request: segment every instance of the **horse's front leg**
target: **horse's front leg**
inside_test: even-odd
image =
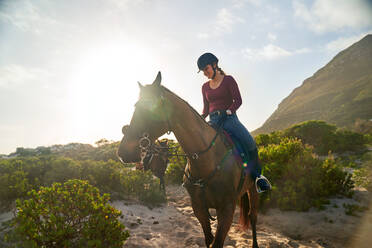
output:
[[[214,238],[211,229],[209,217],[208,209],[205,205],[205,199],[203,199],[201,194],[197,194],[194,190],[194,194],[190,194],[191,198],[192,207],[195,215],[199,221],[202,227],[204,233],[206,246],[209,247],[211,243],[212,243]]]
[[[235,202],[226,205],[221,208],[217,209],[217,219],[218,221],[217,228],[214,241],[213,242],[211,247],[213,248],[217,248],[221,247],[222,248],[227,234],[231,226],[233,220],[233,216],[235,209]]]
[[[165,185],[164,178],[162,175],[160,178],[159,176],[160,182],[160,190],[165,194],[166,193],[165,189]]]

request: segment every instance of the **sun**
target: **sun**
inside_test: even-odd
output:
[[[71,123],[74,130],[74,135],[81,136],[85,141],[94,142],[96,138],[111,138],[107,136],[113,136],[117,137],[121,135],[118,125],[122,124],[129,121],[134,109],[133,105],[138,97],[139,90],[136,82],[148,74],[154,74],[149,69],[153,67],[150,53],[143,48],[135,45],[108,43],[100,46],[92,47],[81,54],[80,58],[76,63],[75,69],[70,84],[70,101],[72,118]],[[112,131],[108,130],[109,128],[116,129]]]

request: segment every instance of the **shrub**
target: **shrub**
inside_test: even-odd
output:
[[[362,134],[357,133],[346,130],[337,130],[335,134],[335,139],[334,152],[354,151],[361,150],[362,147],[363,149],[364,144],[368,143],[368,141],[366,137]]]
[[[260,147],[259,151],[259,155],[263,165],[263,173],[271,182],[273,186],[273,192],[266,201],[266,204],[279,207],[284,210],[307,210],[311,207],[320,207],[327,202],[326,198],[332,195],[338,194],[349,195],[353,186],[350,175],[342,170],[336,163],[333,158],[322,161],[313,156],[311,147],[303,145],[300,140],[296,139],[285,138],[277,145],[271,144],[265,147]]]
[[[357,216],[359,216],[357,212],[363,212],[369,209],[367,208],[369,207],[362,206],[355,204],[348,204],[344,203],[343,205],[345,212],[346,215]]]
[[[337,153],[341,153],[347,151],[359,152],[369,141],[369,136],[347,130],[339,129],[338,131],[336,126],[327,123],[323,121],[307,121],[302,123],[297,124],[283,131],[283,136],[288,137],[295,137],[301,139],[303,143],[309,144],[314,147],[314,152],[321,155],[326,155],[331,151]]]
[[[19,244],[21,247],[121,247],[130,234],[125,229],[124,225],[119,222],[118,218],[122,213],[115,209],[108,204],[109,194],[100,195],[98,189],[90,185],[86,181],[76,180],[70,180],[62,185],[59,183],[55,183],[50,187],[41,187],[38,192],[34,190],[29,192],[30,199],[22,201],[17,199],[17,209],[18,211],[13,223],[15,228],[13,235],[21,238]]]
[[[179,144],[174,142],[169,142],[169,147],[172,152],[172,153],[177,154],[182,156],[172,156],[169,159],[169,163],[167,169],[165,173],[165,182],[168,184],[181,184],[183,180],[183,177],[187,161],[185,156],[183,156],[185,154]]]
[[[159,179],[154,179],[153,175],[152,175],[151,171],[146,171],[132,170],[126,169],[122,171],[120,176],[122,185],[122,189],[120,193],[123,194],[123,198],[135,198],[145,203],[145,204],[156,205],[165,202],[166,198],[159,186]]]
[[[55,182],[63,183],[71,179],[79,179],[86,180],[92,185],[98,188],[103,193],[111,193],[112,199],[135,198],[147,204],[157,204],[161,202],[165,202],[165,198],[159,188],[159,181],[153,178],[151,173],[134,172],[121,163],[112,160],[104,161],[98,161],[88,160],[80,161],[62,157],[55,157],[51,156],[45,157],[32,157],[4,160],[0,160],[0,209],[8,210],[13,202],[18,198],[25,199],[30,198],[26,193],[32,189],[38,191],[41,186],[50,186]],[[150,190],[144,190],[144,185],[150,185]]]
[[[267,134],[262,134],[258,135],[255,137],[255,141],[257,146],[266,146],[270,144],[279,144],[283,136],[284,135],[280,132],[278,131]]]
[[[336,126],[328,124],[323,121],[308,121],[295,125],[289,128],[284,131],[284,135],[287,137],[296,137],[300,139],[305,143],[314,146],[314,151],[319,154],[328,154],[329,150],[335,145],[335,132],[338,128]]]
[[[179,185],[182,184],[183,180],[184,173],[185,169],[185,165],[180,163],[170,163],[167,168],[165,176],[165,182],[168,184],[175,184]]]
[[[14,202],[14,199],[19,198],[23,198],[31,187],[26,177],[26,175],[24,171],[16,171],[13,173],[5,173],[0,175],[0,200],[2,204],[0,205],[0,209],[9,209],[10,205]]]
[[[352,178],[356,185],[357,186],[366,188],[367,190],[371,190],[372,188],[372,161],[368,161],[367,164],[360,168],[354,170]]]

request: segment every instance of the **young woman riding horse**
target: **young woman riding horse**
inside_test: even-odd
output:
[[[231,137],[234,141],[238,143],[238,149],[243,161],[247,175],[249,173],[256,182],[256,186],[259,193],[269,190],[271,186],[267,179],[261,174],[261,166],[258,159],[258,151],[254,140],[247,129],[242,125],[237,116],[236,112],[242,103],[240,92],[237,84],[233,77],[225,74],[222,69],[218,65],[218,58],[211,53],[205,53],[199,57],[197,64],[200,71],[203,71],[204,75],[210,80],[203,84],[202,89],[204,107],[202,117],[206,118],[209,114],[210,118],[210,123],[215,126],[221,126]]]
[[[213,128],[185,101],[163,86],[161,86],[161,76],[160,71],[153,84],[144,86],[140,84],[140,97],[135,106],[135,111],[118,149],[118,157],[125,163],[138,162],[141,158],[141,150],[151,146],[157,138],[169,131],[173,132],[184,152],[187,156],[188,162],[185,169],[184,184],[190,196],[193,210],[203,229],[206,247],[222,247],[227,234],[231,226],[236,205],[240,199],[240,224],[246,229],[251,223],[252,233],[252,247],[258,247],[256,233],[257,212],[258,204],[258,194],[255,187],[255,183],[251,176],[246,176],[241,165],[235,158],[231,146],[225,144],[222,134]],[[211,231],[209,208],[216,209],[218,222],[215,237]],[[140,144],[144,137],[149,140],[148,145]]]

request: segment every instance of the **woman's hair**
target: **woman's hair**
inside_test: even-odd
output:
[[[226,75],[224,71],[217,65],[219,64],[215,65],[217,66],[217,70],[223,75]]]

